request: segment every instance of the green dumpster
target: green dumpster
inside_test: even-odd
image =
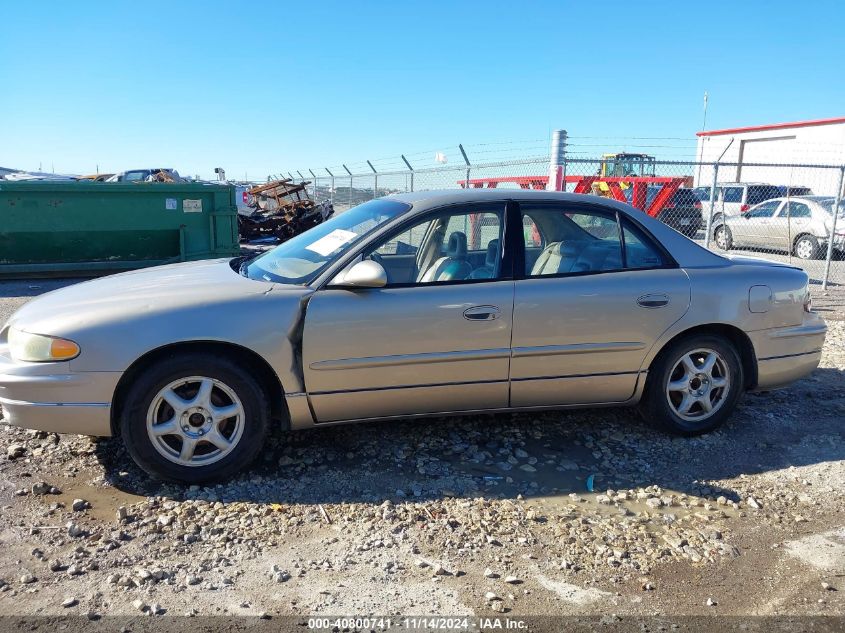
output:
[[[96,273],[103,271],[123,270],[179,261],[232,256],[239,253],[235,190],[233,186],[195,183],[157,183],[19,182],[0,181],[0,276],[18,276],[48,274]]]

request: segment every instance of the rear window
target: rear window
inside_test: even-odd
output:
[[[725,187],[724,190],[724,196],[723,200],[727,203],[738,203],[742,202],[743,187]]]
[[[748,189],[748,197],[746,201],[747,204],[752,205],[774,198],[780,197],[781,193],[777,187],[771,186],[750,186]]]
[[[683,206],[694,205],[699,202],[699,198],[696,194],[696,191],[691,189],[678,189],[674,196],[675,205],[685,205]]]

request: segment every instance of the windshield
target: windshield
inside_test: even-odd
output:
[[[388,199],[377,199],[354,207],[266,252],[242,267],[240,273],[252,279],[280,283],[306,285],[312,281],[332,263],[357,243],[362,237],[411,208],[408,204]]]

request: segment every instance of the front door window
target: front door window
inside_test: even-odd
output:
[[[476,208],[470,209],[452,208],[424,216],[409,227],[404,227],[365,252],[363,258],[375,260],[384,267],[388,278],[388,286],[451,283],[500,278],[503,229],[503,208]]]

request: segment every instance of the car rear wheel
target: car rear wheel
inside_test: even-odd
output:
[[[707,432],[719,426],[731,415],[743,390],[744,379],[741,361],[734,347],[726,339],[711,335],[700,335],[681,339],[662,351],[650,369],[640,410],[647,421],[675,434],[690,436]]]
[[[249,465],[262,449],[268,430],[269,408],[266,397],[257,382],[242,368],[224,359],[204,354],[188,354],[170,358],[152,366],[143,372],[128,392],[120,422],[122,438],[133,460],[146,472],[159,479],[195,484],[227,478]]]
[[[817,239],[811,235],[803,235],[796,240],[793,254],[801,259],[809,260],[818,258],[821,250]]]
[[[714,232],[714,238],[718,247],[723,250],[730,250],[733,246],[733,241],[732,234],[729,227],[723,224],[717,227]]]

